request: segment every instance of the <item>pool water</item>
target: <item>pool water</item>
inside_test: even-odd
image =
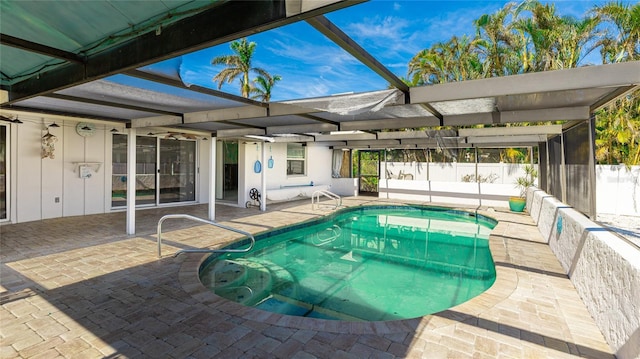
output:
[[[473,298],[489,288],[495,280],[495,268],[488,244],[488,235],[497,222],[488,218],[458,211],[429,207],[399,206],[375,206],[345,209],[323,219],[257,235],[255,249],[247,253],[230,253],[211,256],[201,267],[200,276],[202,283],[224,298],[264,310],[283,314],[336,320],[371,321],[404,319],[422,316],[444,310]]]

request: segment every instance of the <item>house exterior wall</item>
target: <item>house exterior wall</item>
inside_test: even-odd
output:
[[[315,185],[331,185],[332,181],[331,175],[332,151],[329,147],[310,143],[306,147],[306,175],[287,176],[287,143],[276,143],[248,142],[241,146],[239,151],[240,155],[239,166],[241,173],[239,173],[239,187],[242,191],[239,195],[239,206],[250,200],[249,191],[254,188],[261,192],[262,173],[255,173],[254,166],[256,160],[261,161],[262,171],[266,171],[266,186],[267,190],[280,188],[286,186],[308,185],[313,181]],[[262,163],[262,145],[265,149],[265,163]],[[273,168],[268,167],[269,158],[273,159]],[[243,178],[245,182],[241,183]]]
[[[55,121],[45,117],[35,117],[21,116],[22,124],[12,127],[14,143],[10,152],[15,168],[10,174],[13,184],[11,194],[14,198],[15,211],[9,220],[15,223],[59,217],[105,213],[106,190],[110,194],[110,166],[104,164],[111,159],[104,156],[110,148],[110,133],[105,125],[96,125],[95,135],[88,137],[81,137],[75,132],[76,121],[56,119],[55,122],[61,127],[48,129],[58,140],[55,144],[54,158],[41,158],[41,138],[46,132],[46,126]],[[78,176],[78,162],[88,162],[100,164],[99,170],[97,166],[90,166],[95,170],[90,178],[83,179]]]
[[[60,217],[111,212],[111,164],[112,136],[110,123],[96,123],[95,135],[88,137],[79,136],[74,129],[80,120],[31,114],[19,114],[23,124],[9,124],[9,179],[8,218],[13,223]],[[261,189],[262,173],[254,173],[253,167],[256,160],[262,161],[262,171],[266,171],[266,189],[278,189],[283,186],[309,185],[312,181],[317,185],[330,185],[336,182],[331,176],[332,150],[325,146],[309,143],[306,148],[306,175],[286,176],[286,143],[265,143],[265,157],[263,161],[261,142],[246,142],[239,145],[239,188],[238,205],[243,206],[249,199],[249,189],[254,188]],[[413,175],[414,181],[381,178],[380,197],[424,200],[425,192],[454,192],[451,182],[459,183],[463,175],[475,173],[474,165],[456,163],[438,164],[389,162],[381,166],[396,175],[400,172]],[[597,213],[640,216],[640,166],[625,167],[600,165],[596,167],[597,181]],[[442,196],[432,193],[429,200],[468,203],[490,206],[506,206],[506,201],[497,197],[518,194],[512,183],[521,171],[519,166],[506,164],[478,164],[478,174],[486,176],[493,174],[498,176],[495,183],[460,183],[456,190],[466,195],[461,198]],[[209,203],[209,169],[214,163],[210,156],[210,141],[197,141],[197,203]],[[48,129],[58,140],[54,158],[41,158],[41,138],[46,132],[46,127],[55,121],[61,127]],[[80,179],[78,164],[85,162],[96,163],[91,178]],[[353,192],[352,178],[348,188],[339,194],[350,196]],[[267,167],[270,157],[274,164],[273,168]],[[479,204],[477,198],[487,195]],[[427,172],[431,181],[427,181]]]
[[[103,123],[95,123],[95,135],[83,137],[76,133],[76,124],[91,121],[27,114],[19,114],[22,124],[9,124],[9,180],[8,219],[2,223],[15,223],[62,217],[106,213],[111,212],[112,164],[112,135],[111,130],[114,126],[122,130],[123,124]],[[207,203],[209,194],[208,181],[210,161],[209,141],[197,141],[196,170],[197,191],[196,202]],[[47,126],[54,122],[61,127],[49,128],[49,133],[56,136],[54,158],[41,158],[42,136],[47,133]],[[80,163],[87,163],[91,171],[91,178],[80,178],[79,167]]]

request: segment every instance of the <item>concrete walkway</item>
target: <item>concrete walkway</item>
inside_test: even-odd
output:
[[[207,205],[137,211],[137,236],[125,236],[125,213],[63,218],[0,226],[0,358],[7,358],[304,358],[560,358],[571,357],[614,358],[610,350],[562,269],[528,216],[501,211],[481,212],[501,221],[491,234],[490,244],[497,271],[497,282],[485,293],[467,302],[440,313],[410,320],[371,323],[327,321],[278,315],[244,307],[221,299],[202,287],[197,278],[197,269],[204,255],[186,254],[175,259],[171,256],[177,249],[205,247],[234,240],[238,235],[208,226],[179,220],[166,220],[164,227],[163,258],[158,258],[155,232],[158,219],[166,213],[187,213],[206,219]],[[255,233],[319,216],[322,211],[312,211],[308,201],[269,206],[269,211],[221,206],[216,209],[218,222]],[[344,199],[348,206],[383,202],[373,198],[360,197]]]

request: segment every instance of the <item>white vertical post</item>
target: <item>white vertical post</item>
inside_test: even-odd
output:
[[[266,142],[262,142],[262,147],[261,160],[262,164],[261,181],[261,187],[260,194],[261,192],[260,207],[260,211],[266,211],[266,172],[268,168],[266,161]]]
[[[127,148],[127,197],[127,202],[126,230],[127,234],[135,234],[135,218],[136,196],[136,129],[131,127],[128,131]]]
[[[216,155],[217,137],[211,137],[209,145],[210,145],[209,150],[210,155],[209,168],[209,196],[208,219],[214,222],[215,218],[216,191],[216,178],[217,164]]]

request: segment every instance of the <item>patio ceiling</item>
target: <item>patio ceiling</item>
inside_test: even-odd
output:
[[[518,122],[561,121],[587,120],[594,110],[640,86],[640,61],[410,88],[321,14],[356,4],[361,1],[318,0],[226,1],[172,1],[144,2],[129,8],[127,2],[113,1],[74,2],[74,11],[68,11],[69,2],[36,2],[2,1],[0,15],[0,66],[5,96],[3,110],[17,110],[121,122],[136,128],[162,128],[210,133],[220,138],[236,138],[246,136],[263,136],[274,142],[316,142],[350,148],[418,147],[438,144],[432,133],[423,128],[437,126],[503,125]],[[144,66],[172,57],[305,19],[313,27],[386,80],[394,89],[326,97],[263,103],[195,85],[186,86],[177,74],[157,73]],[[498,129],[465,135],[463,130],[454,141],[457,146],[535,144],[558,131],[547,127],[547,134],[536,130],[514,134]],[[87,24],[88,18],[100,20]]]

